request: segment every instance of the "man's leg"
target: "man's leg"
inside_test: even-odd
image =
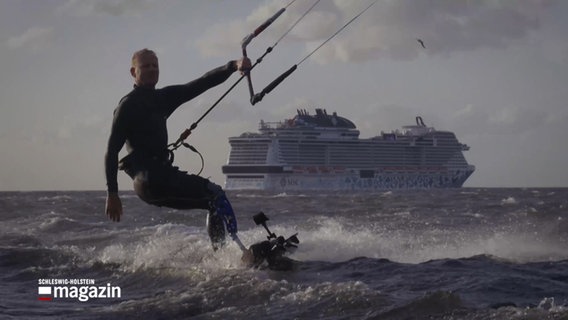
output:
[[[225,225],[222,218],[214,209],[210,209],[207,215],[206,225],[207,231],[211,241],[213,249],[216,250],[225,245],[226,241],[225,233]]]
[[[180,171],[173,167],[165,172],[151,172],[137,175],[134,181],[134,187],[140,198],[150,204],[178,209],[208,209],[209,211],[207,218],[207,230],[213,246],[214,250],[216,250],[225,244],[226,229],[233,236],[237,231],[237,224],[233,209],[224,192],[220,186],[211,182],[207,179],[194,175],[190,175],[185,172]]]
[[[220,186],[210,182],[209,181],[208,188],[214,194],[214,198],[211,202],[211,207],[221,216],[222,216],[229,234],[236,234],[237,230],[237,223],[233,208],[231,204],[227,198],[225,193]]]
[[[233,238],[237,231],[237,223],[233,208],[230,203],[221,187],[211,182],[209,182],[207,186],[208,188],[214,196],[210,203],[210,207],[207,222],[208,233],[210,237],[215,250],[225,244],[225,229]]]

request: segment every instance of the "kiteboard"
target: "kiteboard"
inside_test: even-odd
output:
[[[298,248],[299,240],[296,233],[289,237],[278,236],[269,229],[266,222],[270,219],[262,212],[260,212],[252,217],[257,226],[262,225],[268,234],[267,239],[253,244],[247,250],[243,250],[243,255],[241,259],[247,267],[259,269],[268,269],[278,271],[293,271],[299,262],[286,256]]]

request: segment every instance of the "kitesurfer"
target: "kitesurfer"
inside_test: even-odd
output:
[[[206,73],[201,77],[185,84],[167,86],[159,89],[155,87],[159,78],[159,68],[157,56],[153,50],[143,49],[133,53],[130,71],[135,83],[133,90],[121,99],[115,111],[105,157],[105,169],[107,186],[106,213],[111,221],[119,222],[123,211],[122,204],[118,194],[117,173],[120,166],[133,180],[134,190],[141,199],[149,204],[179,209],[208,209],[207,227],[214,249],[218,248],[225,242],[225,228],[235,239],[237,231],[237,222],[231,205],[221,187],[205,178],[182,171],[172,165],[172,157],[167,147],[168,139],[166,122],[169,116],[181,105],[209,89],[222,83],[237,70],[243,72],[251,68],[251,61],[246,57],[231,61]],[[125,143],[129,154],[119,162],[118,155]]]

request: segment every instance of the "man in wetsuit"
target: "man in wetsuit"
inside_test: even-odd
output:
[[[133,54],[130,72],[134,79],[134,89],[123,98],[114,112],[114,116],[105,158],[105,169],[107,185],[106,214],[112,221],[119,222],[122,214],[122,204],[118,195],[117,172],[119,168],[118,154],[126,142],[128,155],[120,161],[120,167],[133,179],[134,189],[141,199],[150,204],[180,209],[208,209],[207,228],[215,251],[225,242],[225,228],[236,240],[237,224],[232,207],[221,187],[204,178],[180,170],[172,165],[167,147],[168,139],[166,120],[179,106],[215,86],[225,81],[233,72],[247,70],[251,66],[249,58],[232,61],[208,72],[201,77],[185,84],[168,86],[160,89],[155,89],[159,76],[159,66],[156,54],[152,50],[144,49]]]

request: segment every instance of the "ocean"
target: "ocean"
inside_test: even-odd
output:
[[[266,239],[267,232],[251,218],[261,210],[269,217],[268,226],[275,234],[286,236],[298,233],[299,247],[289,257],[297,261],[295,270],[279,271],[247,268],[241,264],[239,247],[233,243],[216,252],[212,250],[205,228],[205,210],[182,211],[148,206],[130,192],[121,193],[125,213],[120,223],[112,223],[104,214],[105,193],[96,191],[0,192],[0,319],[568,319],[568,188],[464,188],[442,190],[306,193],[228,192],[239,221],[239,237],[247,246]]]

